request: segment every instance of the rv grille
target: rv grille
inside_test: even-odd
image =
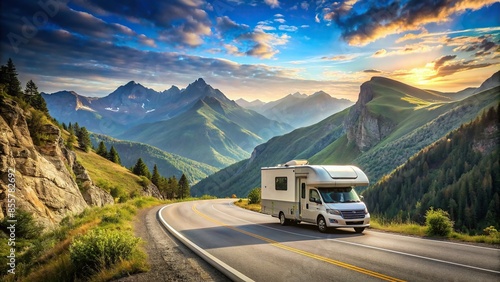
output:
[[[365,217],[365,213],[364,210],[352,210],[350,211],[341,211],[343,219],[362,219]]]

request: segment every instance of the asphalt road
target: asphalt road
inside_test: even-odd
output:
[[[294,226],[281,226],[277,218],[239,208],[233,205],[233,199],[188,202],[169,205],[161,210],[161,218],[182,235],[219,260],[238,271],[251,280],[260,281],[414,281],[500,281],[500,249],[428,239],[403,236],[368,230],[361,234],[355,233],[353,229],[337,229],[325,234],[318,232],[315,226],[307,224],[301,224]]]

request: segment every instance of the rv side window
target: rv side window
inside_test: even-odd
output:
[[[275,180],[275,189],[278,190],[287,190],[287,177],[276,177]]]
[[[301,188],[301,198],[305,199],[306,197],[306,190],[305,183],[302,183]]]

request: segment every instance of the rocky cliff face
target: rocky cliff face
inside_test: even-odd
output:
[[[347,136],[349,142],[354,142],[361,152],[366,151],[382,140],[385,137],[393,130],[394,126],[390,121],[385,120],[381,117],[371,112],[367,106],[368,103],[374,99],[374,93],[371,82],[366,82],[361,85],[358,100],[355,105],[351,107],[350,111],[344,122],[344,126]]]
[[[89,185],[92,196],[84,197],[77,184],[76,179],[91,181],[88,174],[82,178],[81,174],[87,174],[82,166],[79,171],[74,153],[65,148],[59,128],[49,124],[42,127],[41,132],[43,139],[42,145],[38,146],[34,145],[29,133],[26,117],[30,116],[30,112],[22,110],[15,101],[0,97],[0,219],[7,216],[9,199],[15,198],[15,209],[28,211],[44,226],[50,228],[59,223],[65,216],[82,212],[89,205],[101,205],[114,202],[111,196],[97,187]]]

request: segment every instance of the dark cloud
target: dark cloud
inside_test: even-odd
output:
[[[458,46],[452,50],[456,52],[475,52],[474,57],[482,57],[490,55],[496,52],[500,52],[500,44],[493,41],[493,35],[484,35],[479,37],[465,36],[461,36],[453,38],[448,38],[446,42],[447,46]]]
[[[436,70],[436,74],[427,78],[430,79],[441,77],[448,76],[458,72],[475,69],[487,67],[492,65],[492,63],[481,63],[475,60],[463,61],[457,61],[454,59],[458,56],[454,55],[448,55],[440,58],[434,62],[434,69]]]
[[[131,29],[123,25],[117,23],[107,22],[83,11],[77,11],[67,6],[66,1],[59,1],[55,0],[41,1],[19,0],[17,1],[10,1],[2,4],[2,16],[0,22],[3,27],[0,32],[1,40],[7,40],[10,44],[10,48],[16,52],[25,45],[30,43],[34,37],[36,37],[41,30],[54,29],[63,30],[79,36],[92,38],[100,40],[117,42],[134,41],[150,46],[154,45],[154,40],[138,34]]]
[[[74,0],[74,3],[91,11],[96,14],[105,15],[111,14],[117,16],[122,17],[130,21],[152,26],[158,30],[160,40],[173,45],[181,45],[195,47],[203,44],[203,37],[211,34],[211,22],[206,12],[202,9],[205,5],[205,2],[201,0],[172,0],[166,1],[144,0],[127,0],[119,1],[97,0]]]
[[[325,20],[333,21],[341,30],[341,35],[344,40],[352,45],[365,45],[371,42],[389,35],[422,28],[425,24],[448,21],[452,15],[468,10],[478,10],[484,6],[493,4],[497,0],[423,0],[395,1],[379,0],[377,1],[370,1],[370,4],[362,3],[358,5],[364,5],[362,9],[354,9],[353,5],[359,4],[354,1],[335,2],[332,6],[331,11],[324,15]]]
[[[447,55],[440,58],[434,62],[434,69],[436,70],[440,68],[445,62],[450,61],[456,58],[458,56],[454,55]]]
[[[380,73],[382,72],[377,70],[371,69],[367,70],[365,70],[362,72],[369,73]]]
[[[227,16],[222,16],[224,17],[218,17],[216,20],[216,30],[218,31],[224,36],[236,33],[240,33],[245,32],[247,31],[249,27],[248,25],[240,24],[237,23],[232,20]]]

